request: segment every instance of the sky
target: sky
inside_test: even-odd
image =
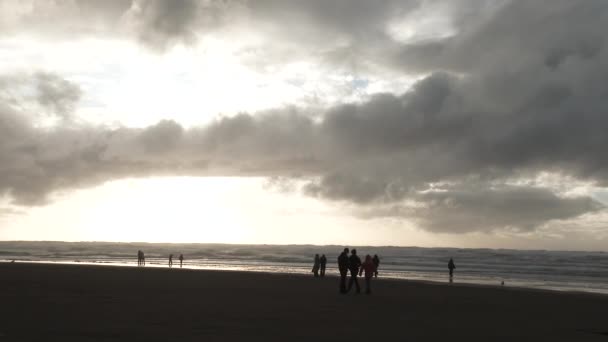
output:
[[[601,0],[576,1],[564,0],[511,1],[507,0],[255,0],[194,1],[190,0],[0,0],[0,240],[129,241],[428,246],[608,251],[608,49],[605,25],[608,21],[608,2]]]

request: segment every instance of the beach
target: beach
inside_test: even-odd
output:
[[[608,295],[460,284],[444,284],[379,278],[373,281],[373,295],[338,294],[338,277],[315,278],[311,276],[249,272],[190,270],[175,268],[146,268],[87,265],[30,264],[30,263],[0,263],[0,341],[304,341],[308,340],[357,341],[373,340],[424,341],[524,341],[608,341]]]

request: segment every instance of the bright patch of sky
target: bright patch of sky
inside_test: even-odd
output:
[[[57,42],[32,40],[24,36],[2,41],[0,48],[3,52],[0,62],[0,72],[30,71],[33,64],[40,71],[58,73],[82,89],[83,95],[75,110],[75,116],[90,123],[143,127],[154,124],[163,119],[172,119],[187,127],[204,124],[219,115],[229,116],[241,112],[252,113],[285,106],[296,106],[321,109],[336,103],[363,101],[372,94],[380,92],[402,93],[416,80],[405,76],[389,80],[369,75],[358,75],[342,70],[331,70],[321,65],[315,59],[296,61],[259,68],[241,63],[239,55],[241,45],[210,38],[206,38],[197,45],[188,46],[178,45],[160,55],[132,42],[116,40],[88,39]]]

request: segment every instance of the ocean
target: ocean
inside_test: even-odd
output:
[[[448,282],[447,262],[450,258],[454,259],[456,266],[454,282],[480,284],[512,286],[567,291],[582,291],[608,294],[608,252],[487,249],[347,246],[357,249],[360,257],[377,254],[380,258],[379,277],[440,282]],[[183,244],[147,243],[75,242],[58,242],[0,241],[0,262],[83,263],[137,267],[137,250],[144,250],[146,258],[146,267],[168,267],[168,255],[174,254],[174,267],[179,267],[179,253],[184,255],[184,268],[194,269],[227,270],[280,273],[311,274],[314,254],[325,254],[328,260],[327,274],[337,274],[337,256],[345,246],[283,245]]]

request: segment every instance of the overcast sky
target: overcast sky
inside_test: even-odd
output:
[[[608,89],[608,1],[393,0],[258,0],[254,1],[0,0],[0,239],[345,244],[608,250]]]

